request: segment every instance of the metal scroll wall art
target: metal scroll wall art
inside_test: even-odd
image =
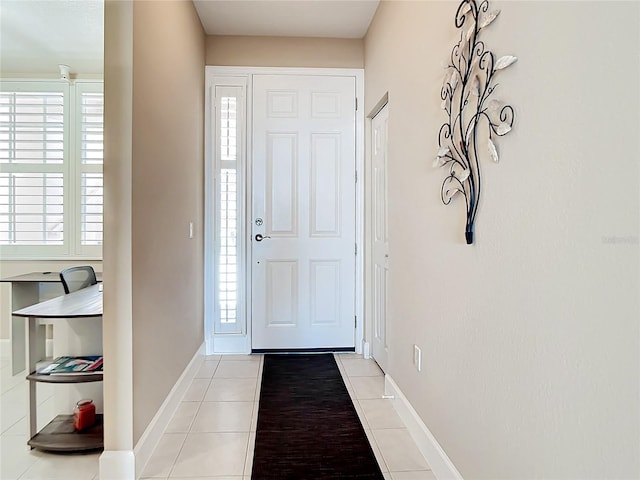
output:
[[[458,7],[455,18],[455,27],[461,31],[459,41],[452,49],[441,93],[442,107],[449,119],[440,127],[438,142],[439,148],[433,167],[447,167],[449,173],[442,183],[441,200],[447,206],[456,196],[464,197],[466,208],[466,219],[465,236],[467,245],[474,242],[474,228],[481,191],[480,155],[487,155],[495,162],[500,161],[495,141],[496,136],[503,136],[511,131],[514,119],[514,109],[491,97],[498,85],[493,78],[497,73],[516,62],[516,57],[508,55],[495,59],[493,52],[487,50],[483,41],[479,38],[482,32],[499,16],[500,10],[489,11],[489,4],[487,0],[479,4],[474,0],[464,0]]]

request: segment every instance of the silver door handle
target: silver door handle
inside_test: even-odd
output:
[[[272,238],[269,236],[264,236],[261,234],[257,234],[255,235],[255,239],[257,242],[261,242],[263,239]]]

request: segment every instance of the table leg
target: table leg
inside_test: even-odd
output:
[[[25,348],[25,329],[24,318],[12,316],[11,331],[12,370],[12,375],[16,375],[26,369],[25,356],[26,355]]]
[[[26,345],[24,318],[19,317],[12,317],[11,330],[12,358],[12,375],[16,375],[26,369],[25,361]],[[40,292],[41,287],[39,282],[16,282],[12,284],[12,311],[20,309],[37,303],[42,300]],[[38,361],[45,358],[46,331],[45,326],[38,324],[36,330],[37,339],[36,341]]]
[[[28,317],[27,332],[28,345],[26,362],[27,364],[27,373],[31,373],[35,371],[37,362],[39,359],[37,358],[38,354],[36,346],[37,342],[37,335],[38,319],[35,317]],[[28,418],[30,437],[28,438],[33,438],[37,432],[37,409],[36,386],[36,382],[33,381],[29,381],[29,400]]]

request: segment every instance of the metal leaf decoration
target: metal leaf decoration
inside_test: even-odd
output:
[[[509,66],[517,61],[517,57],[509,55],[501,57],[496,63],[495,66],[495,70],[500,70],[505,68]]]
[[[454,23],[460,34],[459,41],[454,45],[447,66],[447,72],[441,92],[442,107],[448,119],[440,128],[438,139],[438,152],[433,163],[436,168],[445,167],[449,169],[441,187],[441,201],[448,206],[456,197],[464,199],[466,210],[465,238],[468,245],[474,242],[474,230],[481,190],[480,156],[488,157],[495,162],[499,161],[498,151],[493,139],[507,134],[512,130],[514,119],[514,109],[491,97],[498,85],[494,77],[497,72],[505,69],[517,61],[517,56],[505,55],[496,60],[494,55],[479,38],[482,30],[492,24],[500,14],[500,10],[489,11],[489,1],[463,0],[458,6]],[[487,141],[487,150],[478,147],[478,137]]]
[[[504,122],[499,125],[498,126],[495,131],[496,131],[497,135],[502,136],[511,131],[511,125],[505,122]]]
[[[449,147],[445,146],[444,146],[440,148],[437,155],[439,157],[443,157],[447,155],[450,151]]]
[[[451,200],[455,195],[456,193],[461,192],[460,189],[456,188],[454,188],[447,191],[445,195],[447,201],[451,201]]]
[[[494,21],[500,13],[500,9],[495,11],[491,12],[488,14],[483,16],[482,20],[480,23],[480,28],[484,28],[486,27]]]
[[[455,70],[453,70],[451,76],[450,82],[451,86],[452,89],[455,90],[458,84],[459,78],[458,72]]]
[[[488,150],[491,157],[494,162],[497,163],[499,162],[499,159],[496,147],[495,146],[495,145],[490,138],[488,141]]]
[[[475,26],[473,26],[469,28],[465,37],[466,41],[469,41],[474,33],[475,33]]]
[[[473,79],[472,85],[471,88],[471,94],[475,96],[479,96],[480,94],[480,79],[478,75],[475,75]]]

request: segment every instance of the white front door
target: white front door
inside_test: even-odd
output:
[[[256,75],[253,81],[253,113],[251,283],[252,349],[269,349],[352,348],[355,344],[355,233],[356,227],[355,194],[355,78],[344,76]]]
[[[371,150],[372,160],[372,226],[373,240],[372,245],[373,275],[373,330],[372,355],[383,371],[387,370],[388,345],[387,332],[387,310],[388,254],[387,201],[388,125],[388,106],[384,106],[372,120]]]

